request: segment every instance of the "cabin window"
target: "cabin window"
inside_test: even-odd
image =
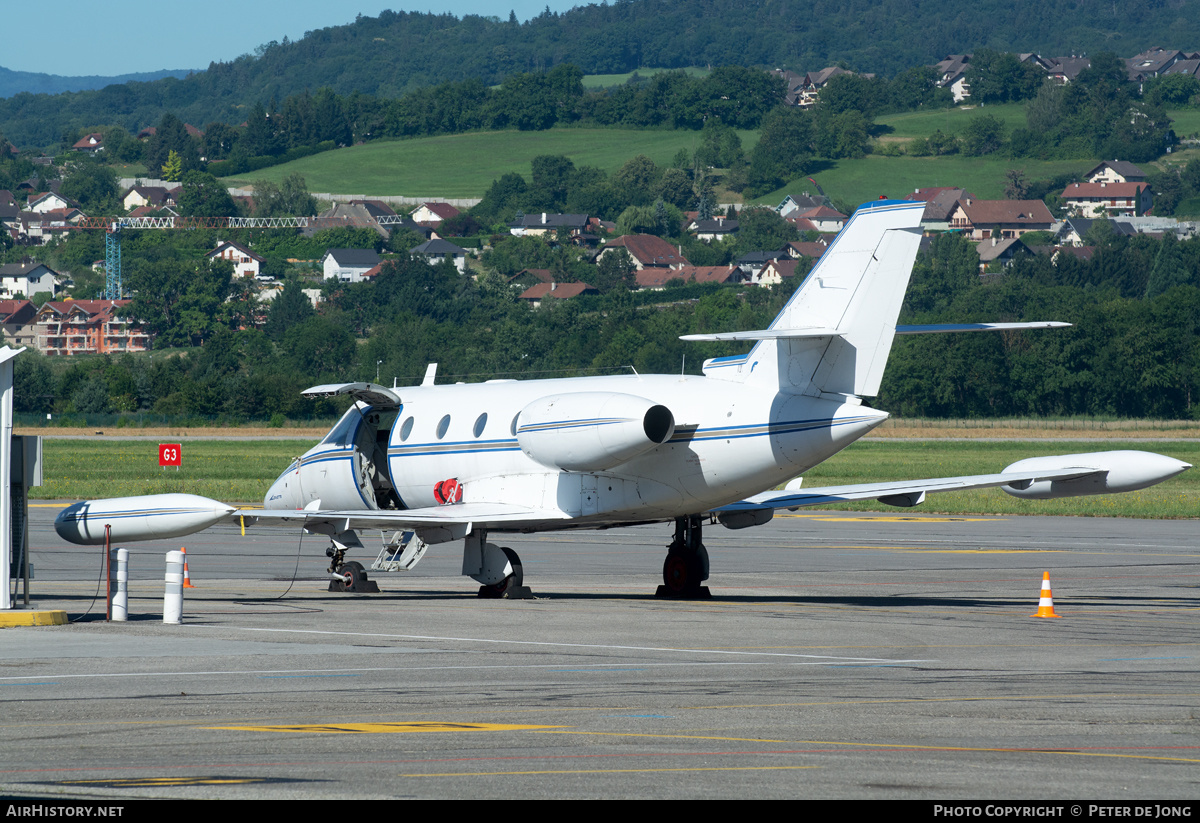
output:
[[[414,424],[414,418],[410,415],[403,423],[400,430],[400,440],[405,441],[409,438]]]
[[[482,434],[486,426],[488,416],[486,412],[481,414],[480,414],[475,423],[473,429],[473,433],[476,438],[479,438]]]
[[[447,432],[451,419],[450,415],[445,415],[439,422],[436,431],[436,436],[439,440],[443,438]]]

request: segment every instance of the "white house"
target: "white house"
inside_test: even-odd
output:
[[[383,259],[372,249],[330,249],[322,258],[321,262],[324,279],[335,279],[345,282],[355,283],[362,282],[365,273],[380,263]]]
[[[53,192],[49,192],[36,195],[31,197],[27,204],[27,210],[31,212],[43,214],[53,211],[70,208],[74,205],[65,198],[58,194]]]
[[[0,291],[12,296],[20,295],[26,297],[42,292],[53,294],[58,290],[58,273],[43,264],[29,262],[0,265]]]
[[[414,248],[410,252],[411,256],[423,258],[432,265],[436,265],[446,259],[452,260],[453,264],[460,274],[464,273],[466,268],[466,250],[459,247],[445,240],[437,239],[428,241]]]
[[[266,262],[264,258],[245,247],[232,241],[221,241],[215,249],[207,254],[208,258],[228,260],[234,264],[235,276],[246,277],[257,277],[261,271],[262,264]]]

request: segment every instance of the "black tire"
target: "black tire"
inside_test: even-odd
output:
[[[697,553],[670,552],[664,562],[663,571],[664,587],[670,595],[684,595],[698,590],[704,575],[703,564]]]
[[[480,586],[480,596],[487,598],[502,598],[511,590],[523,584],[523,568],[517,553],[508,547],[500,547],[513,569],[512,573],[503,580],[496,584]]]
[[[355,561],[344,562],[341,568],[340,572],[343,578],[342,590],[346,592],[354,592],[359,591],[359,586],[368,579],[366,571],[362,564]]]

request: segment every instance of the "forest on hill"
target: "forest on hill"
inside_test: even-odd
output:
[[[620,0],[616,3],[584,6],[563,14],[547,12],[529,21],[385,11],[377,17],[360,17],[352,24],[309,32],[301,40],[265,43],[252,55],[214,64],[190,77],[110,86],[100,90],[54,95],[22,93],[0,102],[0,131],[19,145],[50,145],[67,131],[97,124],[119,125],[133,131],[156,122],[167,109],[188,123],[242,123],[253,105],[326,86],[339,95],[364,94],[389,98],[439,83],[475,80],[491,86],[516,73],[545,70],[570,62],[588,74],[627,72],[641,67],[752,66],[808,71],[839,63],[855,70],[892,76],[912,67],[931,64],[949,54],[988,48],[1016,52],[1034,51],[1056,55],[1109,51],[1128,56],[1155,45],[1195,48],[1200,42],[1200,0],[1134,0],[1119,4],[1087,0],[975,0],[952,8],[929,0],[819,0],[801,5],[789,0],[772,0],[750,5],[732,0]]]

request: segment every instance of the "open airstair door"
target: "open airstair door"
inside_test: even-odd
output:
[[[316,501],[324,508],[335,507],[335,499],[341,502],[340,508],[398,509],[403,507],[389,475],[387,456],[388,437],[402,403],[400,397],[388,388],[370,383],[348,383],[315,386],[301,393],[307,397],[351,396],[356,401],[323,440],[300,459],[300,465],[291,467],[305,476],[298,477],[299,509]],[[339,500],[346,495],[345,483],[349,479],[356,488],[351,499]],[[288,485],[286,473],[279,481]]]

